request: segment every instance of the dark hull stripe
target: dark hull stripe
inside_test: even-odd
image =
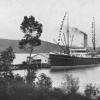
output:
[[[82,65],[86,65],[99,64],[100,62],[100,57],[96,58],[91,58],[93,57],[89,58],[77,57],[65,55],[60,55],[50,54],[49,57],[50,61],[50,65],[53,66],[71,66]]]

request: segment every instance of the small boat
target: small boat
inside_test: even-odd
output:
[[[66,45],[62,47],[66,47],[65,48],[63,53],[51,53],[50,52],[49,57],[51,68],[51,70],[62,70],[69,69],[67,70],[71,69],[84,68],[90,67],[89,68],[96,66],[98,66],[100,63],[100,55],[98,55],[97,51],[96,53],[95,40],[95,21],[93,17],[92,28],[92,36],[93,50],[91,51],[90,52],[87,48],[87,33],[86,35],[83,31],[82,33],[84,34],[84,48],[71,48],[69,45],[69,33],[70,35],[69,26],[69,22],[67,17],[67,30],[66,34],[67,32],[66,36],[67,34],[67,39],[65,39],[65,37],[64,38],[65,42]],[[66,13],[65,16],[64,16],[60,30],[60,34],[59,38],[60,37],[62,33],[61,32],[65,18],[66,18]],[[58,39],[58,41],[61,41],[61,39]],[[65,35],[63,32],[63,36],[65,36]],[[60,47],[59,43],[58,44]]]

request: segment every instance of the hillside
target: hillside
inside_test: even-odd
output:
[[[34,53],[42,53],[55,52],[59,52],[59,46],[58,46],[55,44],[49,42],[43,41],[42,41],[40,46],[36,47],[34,51]],[[4,39],[0,39],[0,53],[3,49],[4,51],[7,47],[11,46],[13,48],[14,52],[19,53],[28,53],[26,51],[19,49],[19,45],[17,44],[19,44],[19,40],[12,40]]]
[[[61,50],[58,45],[45,41],[42,41],[40,46],[36,47],[35,48],[33,52],[34,53],[43,53],[56,52],[61,52]],[[7,47],[11,46],[13,49],[15,53],[28,53],[26,51],[19,49],[19,40],[12,40],[4,39],[0,39],[0,53],[3,49],[4,51]],[[100,52],[100,47],[99,48],[98,46],[97,51]],[[78,47],[74,47],[73,45],[73,48],[80,48]]]

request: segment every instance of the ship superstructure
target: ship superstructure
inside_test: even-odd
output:
[[[84,44],[83,48],[72,48],[72,43],[74,35],[73,37],[72,35],[72,40],[70,44],[69,41],[69,37],[70,33],[69,26],[69,15],[67,14],[68,15],[67,18],[67,26],[66,35],[65,33],[61,33],[62,31],[63,26],[66,16],[66,12],[62,22],[60,30],[58,42],[58,43],[60,47],[60,41],[62,42],[64,51],[63,53],[56,54],[58,53],[53,53],[49,55],[51,57],[49,57],[52,70],[53,69],[61,67],[59,68],[61,68],[65,67],[63,68],[76,68],[78,66],[83,66],[81,67],[88,66],[90,67],[94,65],[100,64],[100,58],[96,53],[95,48],[96,50],[95,43],[95,21],[93,17],[92,28],[92,37],[93,49],[91,53],[87,48],[87,34],[83,32],[80,32],[83,34],[84,38]],[[63,35],[64,41],[62,40],[61,35]],[[67,40],[66,38],[67,36]],[[68,66],[70,67],[67,67]]]

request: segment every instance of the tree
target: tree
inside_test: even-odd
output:
[[[41,88],[45,88],[48,89],[52,87],[52,82],[50,78],[43,73],[41,73],[38,78],[37,85],[37,87]]]
[[[30,70],[30,74],[26,76],[26,82],[30,83],[28,84],[31,85],[34,87],[35,87],[35,85],[36,73],[34,70]]]
[[[0,66],[1,68],[0,69],[5,71],[9,71],[11,69],[11,65],[14,59],[15,59],[15,55],[11,46],[9,47],[5,50],[1,52],[0,59]]]
[[[34,49],[34,47],[39,46],[41,44],[41,40],[38,38],[41,36],[42,30],[42,24],[35,20],[35,17],[31,16],[27,17],[28,16],[24,16],[24,19],[21,24],[20,28],[24,34],[24,35],[23,39],[19,42],[19,45],[20,49],[23,49],[29,52],[29,56],[27,60],[28,66],[27,71],[28,69],[29,80],[28,78],[29,84],[31,80],[30,79],[30,71],[31,59],[32,57],[31,56]]]
[[[62,83],[64,91],[69,94],[73,94],[77,93],[77,92],[79,88],[79,79],[78,78],[74,78],[71,74],[69,75],[70,74],[66,74],[65,78],[65,82],[63,83]]]
[[[7,81],[10,81],[13,77],[12,70],[11,72],[12,64],[13,60],[15,59],[15,55],[11,46],[9,47],[5,50],[1,52],[0,59],[0,70],[4,72],[0,73],[0,78],[4,77],[3,78]]]

